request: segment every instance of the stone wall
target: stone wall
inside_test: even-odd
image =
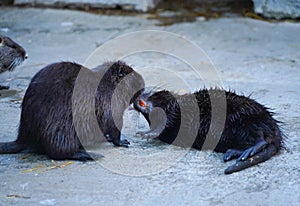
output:
[[[133,10],[146,12],[154,8],[160,0],[14,0],[14,4],[17,5],[27,5],[42,6],[63,7],[67,6],[70,7],[76,7],[78,8],[83,7],[83,8],[87,6],[90,8],[109,8],[113,9],[116,8],[120,8],[126,10]]]
[[[63,7],[68,6],[66,7],[86,8],[84,7],[93,8],[108,8],[112,9],[116,8],[120,8],[124,10],[132,10],[146,12],[151,10],[155,8],[158,3],[165,0],[14,0],[15,5],[27,5],[42,6]],[[252,0],[254,4],[254,11],[257,13],[269,18],[281,19],[286,18],[300,18],[300,0]],[[215,0],[188,0],[193,2],[206,4],[210,3],[212,5]],[[0,0],[3,2],[12,2],[13,0]],[[227,2],[230,0],[219,0],[218,3],[223,2]]]

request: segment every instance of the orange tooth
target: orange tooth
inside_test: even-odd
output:
[[[139,104],[142,108],[143,107],[145,106],[145,102],[143,100],[139,100]]]

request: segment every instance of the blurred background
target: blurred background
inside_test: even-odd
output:
[[[109,13],[118,11],[141,12],[150,12],[167,21],[166,19],[171,17],[178,21],[191,21],[196,17],[202,16],[207,18],[234,15],[242,15],[257,18],[263,17],[273,19],[296,19],[300,17],[300,0],[284,0],[286,1],[278,0],[189,0],[185,1],[179,0],[105,0],[1,0],[0,4],[5,5],[30,6],[39,7],[47,7],[64,8],[88,10]],[[166,13],[166,11],[170,11],[170,13]]]

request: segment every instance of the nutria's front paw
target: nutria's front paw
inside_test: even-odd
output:
[[[128,140],[124,139],[125,140],[121,140],[120,143],[121,143],[120,146],[127,147],[131,144],[130,143]]]
[[[139,135],[144,139],[148,139],[146,140],[152,139],[158,137],[160,133],[159,133],[155,131],[149,130],[151,131],[145,131],[147,132],[143,131],[142,131],[135,133]]]
[[[124,139],[122,140],[118,140],[113,142],[114,145],[117,146],[127,147],[131,144],[130,143],[128,140]]]

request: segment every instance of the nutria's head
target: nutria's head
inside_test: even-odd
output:
[[[175,101],[176,103],[176,100],[172,93],[166,90],[161,90],[163,91],[153,92],[154,91],[142,93],[139,97],[137,97],[133,103],[134,108],[136,109],[139,113],[140,111],[151,126],[150,115],[154,110],[157,112],[155,112],[156,114],[158,111],[162,112],[165,111],[166,113],[170,106],[172,106]],[[155,109],[155,108],[159,108],[159,110],[156,110]]]
[[[114,62],[107,62],[93,69],[96,78],[102,78],[98,86],[99,97],[105,98],[115,96],[117,102],[125,102],[129,104],[131,103],[140,95],[144,88],[145,84],[143,77],[131,67],[124,62],[120,61]],[[100,77],[97,77],[97,74],[100,74]],[[103,70],[105,72],[103,76],[101,74],[103,74]],[[105,96],[102,95],[105,93]]]
[[[113,86],[114,90],[118,90],[118,93],[123,94],[118,96],[121,96],[126,97],[127,101],[128,99],[130,104],[131,103],[143,92],[145,85],[145,83],[143,77],[137,72],[132,68],[125,63],[121,61],[117,61],[112,64],[108,72],[111,77],[115,79],[112,81],[114,84]]]
[[[165,110],[169,105],[171,103],[175,100],[176,100],[172,93],[166,90],[161,90],[163,91],[153,92],[148,92],[142,93],[138,96],[134,102],[134,108],[138,111],[142,113],[149,114],[152,110],[155,107],[159,107]]]
[[[18,44],[8,37],[5,36],[0,34],[0,73],[7,71],[12,71],[26,59],[27,59],[27,55],[24,49]]]

